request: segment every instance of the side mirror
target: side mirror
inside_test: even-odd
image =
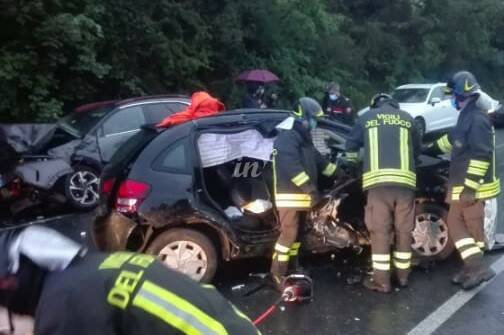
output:
[[[441,102],[441,99],[438,97],[433,97],[430,102],[431,102],[431,103],[433,106]]]

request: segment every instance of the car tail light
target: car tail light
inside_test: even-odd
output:
[[[140,205],[147,195],[150,189],[150,185],[133,180],[126,180],[120,185],[116,201],[116,211],[123,213],[136,213]]]
[[[111,193],[116,180],[115,178],[111,178],[113,179],[104,180],[102,184],[101,189],[102,193],[107,194],[105,195],[110,195]]]

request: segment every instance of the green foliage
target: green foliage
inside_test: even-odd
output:
[[[283,79],[279,86],[282,103],[287,107],[299,95],[312,95],[320,99],[328,81],[338,81],[357,107],[366,105],[370,96],[379,91],[388,91],[397,85],[411,81],[431,82],[445,80],[450,73],[462,68],[474,71],[486,89],[498,97],[504,83],[500,78],[504,75],[504,25],[503,21],[504,3],[499,0],[448,0],[444,1],[422,0],[180,0],[0,0],[0,121],[52,121],[81,103],[138,95],[166,93],[189,93],[198,89],[207,89],[224,100],[229,107],[237,107],[243,89],[233,81],[241,71],[252,68],[269,68]]]

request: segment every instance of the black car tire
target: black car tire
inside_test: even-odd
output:
[[[413,248],[414,257],[415,257],[421,260],[445,260],[452,254],[455,249],[454,243],[449,236],[447,221],[448,212],[443,206],[433,203],[422,203],[416,205],[415,222],[415,229],[413,233],[414,240],[415,238],[415,232],[420,220],[423,221],[430,218],[434,221],[431,222],[435,229],[438,229],[438,224],[442,227],[438,230],[446,237],[440,237],[440,243],[444,246],[441,250],[431,251],[432,255],[425,255],[425,253]],[[428,219],[425,223],[429,223]]]
[[[147,253],[158,256],[163,263],[168,266],[164,261],[160,254],[163,249],[177,242],[189,242],[200,248],[201,255],[206,259],[206,268],[200,279],[195,279],[205,283],[211,282],[211,281],[215,275],[218,265],[218,259],[215,246],[209,238],[200,232],[192,229],[176,228],[165,231],[158,235],[147,248]]]
[[[426,129],[426,127],[425,120],[421,117],[418,117],[414,119],[414,126],[416,127],[418,135],[422,141],[425,135]]]
[[[87,210],[95,208],[98,205],[100,197],[99,198],[100,190],[99,188],[100,184],[100,174],[94,169],[84,165],[74,166],[74,172],[67,175],[64,181],[64,192],[68,202],[72,207],[78,210]],[[89,198],[79,200],[79,195],[83,192],[88,192]],[[80,181],[79,174],[87,180],[83,185],[79,185]],[[72,189],[77,186],[83,186],[83,191]],[[89,185],[85,183],[90,182]]]

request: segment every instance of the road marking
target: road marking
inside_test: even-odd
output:
[[[447,301],[423,320],[414,328],[408,332],[408,335],[428,335],[434,333],[439,328],[452,316],[461,308],[466,304],[477,294],[481,291],[497,277],[501,273],[504,271],[504,255],[492,264],[491,268],[496,272],[496,276],[491,280],[470,291],[466,291],[460,290]]]

